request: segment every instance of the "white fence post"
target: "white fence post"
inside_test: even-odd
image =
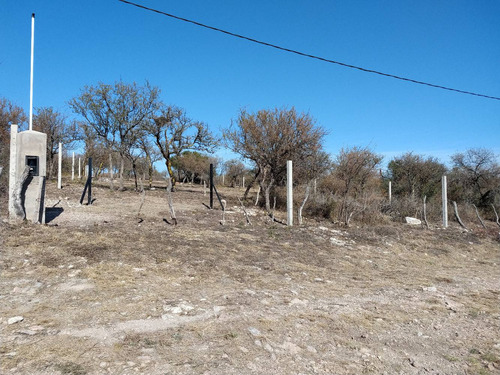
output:
[[[444,174],[442,177],[442,205],[443,223],[443,227],[446,228],[448,227],[448,216],[447,195],[447,178]]]
[[[292,161],[288,159],[287,164],[287,225],[289,226],[293,226],[293,170]]]
[[[75,162],[75,154],[73,151],[72,156],[72,175],[71,179],[74,180],[75,172],[74,174]]]
[[[58,154],[58,182],[57,187],[58,189],[62,189],[62,143],[59,143]]]
[[[389,203],[390,205],[392,201],[392,181],[389,181],[388,189],[388,193]]]

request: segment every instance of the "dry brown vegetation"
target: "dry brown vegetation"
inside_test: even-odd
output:
[[[77,205],[83,186],[74,183],[59,190],[48,184],[48,225],[1,225],[0,335],[1,374],[382,374],[495,374],[500,372],[499,305],[499,256],[498,227],[490,221],[486,230],[474,226],[472,233],[455,227],[429,230],[397,224],[344,228],[306,218],[304,226],[290,228],[269,221],[267,216],[248,201],[253,226],[247,225],[235,194],[243,195],[243,190],[221,189],[229,203],[225,226],[220,225],[221,210],[207,210],[208,198],[200,187],[183,185],[173,194],[179,225],[172,227],[164,189],[148,191],[139,217],[140,194],[130,191],[118,192],[102,187],[94,187],[94,206]],[[22,315],[21,321],[8,325],[8,319]]]

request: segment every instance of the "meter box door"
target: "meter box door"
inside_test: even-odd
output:
[[[39,176],[39,157],[37,156],[29,156],[27,155],[25,161],[26,159],[25,165],[29,167],[29,175],[32,176]]]

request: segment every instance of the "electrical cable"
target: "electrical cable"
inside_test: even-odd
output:
[[[117,0],[123,3],[127,4],[146,10],[153,12],[172,18],[225,34],[255,43],[283,51],[318,60],[325,62],[339,65],[345,67],[396,79],[413,83],[450,91],[500,101],[500,97],[491,96],[453,88],[430,83],[390,74],[349,64],[313,55],[262,41],[228,31],[211,26],[171,14],[166,12],[151,8],[125,0]]]

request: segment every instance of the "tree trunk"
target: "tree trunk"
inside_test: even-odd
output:
[[[175,187],[176,180],[172,169],[172,164],[170,159],[169,157],[166,161],[166,164],[167,170],[169,174],[170,179],[171,191],[174,191]]]
[[[173,220],[173,225],[177,225],[177,221],[175,212],[173,204],[172,195],[173,186],[172,185],[172,179],[169,177],[167,180],[168,186],[167,184],[166,194],[167,192],[168,203],[170,211],[172,222]]]
[[[259,201],[260,192],[261,190],[261,186],[259,185],[256,197],[255,206],[257,206]]]
[[[273,186],[274,180],[272,177],[269,183],[264,189],[265,201],[266,209],[268,213],[271,212],[270,197],[270,193]]]
[[[152,188],[153,174],[153,164],[151,159],[152,158],[148,156],[148,172],[149,182],[149,186],[150,190]]]
[[[135,161],[132,161],[132,168],[134,176],[135,187],[135,191],[138,191],[138,185],[137,170]]]
[[[243,203],[239,197],[238,200],[239,201],[244,213],[247,223],[247,224],[251,225],[251,220],[250,222],[249,216]]]
[[[308,199],[310,190],[310,186],[308,183],[306,187],[305,195],[304,199],[301,205],[298,210],[298,217],[299,225],[302,225],[302,211]]]
[[[52,179],[53,174],[54,164],[55,160],[52,154],[49,154],[48,167],[48,178],[49,180]]]
[[[482,226],[482,227],[486,229],[486,227],[483,220],[482,219],[479,214],[477,207],[473,204],[473,206],[475,209],[476,215],[480,222]]]
[[[124,159],[123,155],[120,155],[120,164],[119,181],[119,190],[122,191],[124,190],[124,181],[123,177],[124,171]]]
[[[114,190],[113,177],[113,168],[112,155],[110,152],[109,157],[109,170],[110,186],[110,190]]]
[[[145,190],[143,186],[142,180],[139,180],[140,185],[141,197],[141,201],[138,212],[137,216],[140,217],[140,213],[145,201]]]
[[[427,200],[426,194],[423,199],[423,219],[425,224],[427,228],[428,229],[429,229],[429,225],[427,220],[426,211],[426,198]]]
[[[496,217],[496,223],[500,228],[500,223],[498,214],[494,205],[495,204],[491,204],[492,207]]]
[[[458,222],[461,226],[462,227],[467,230],[467,228],[463,222],[462,221],[458,213],[457,203],[454,201],[452,201],[452,202],[454,209],[454,213],[456,218]]]
[[[250,183],[248,185],[245,191],[243,199],[246,200],[250,190],[253,185],[257,179],[260,174],[261,169],[259,167],[254,177]],[[260,184],[259,185],[260,187]]]

